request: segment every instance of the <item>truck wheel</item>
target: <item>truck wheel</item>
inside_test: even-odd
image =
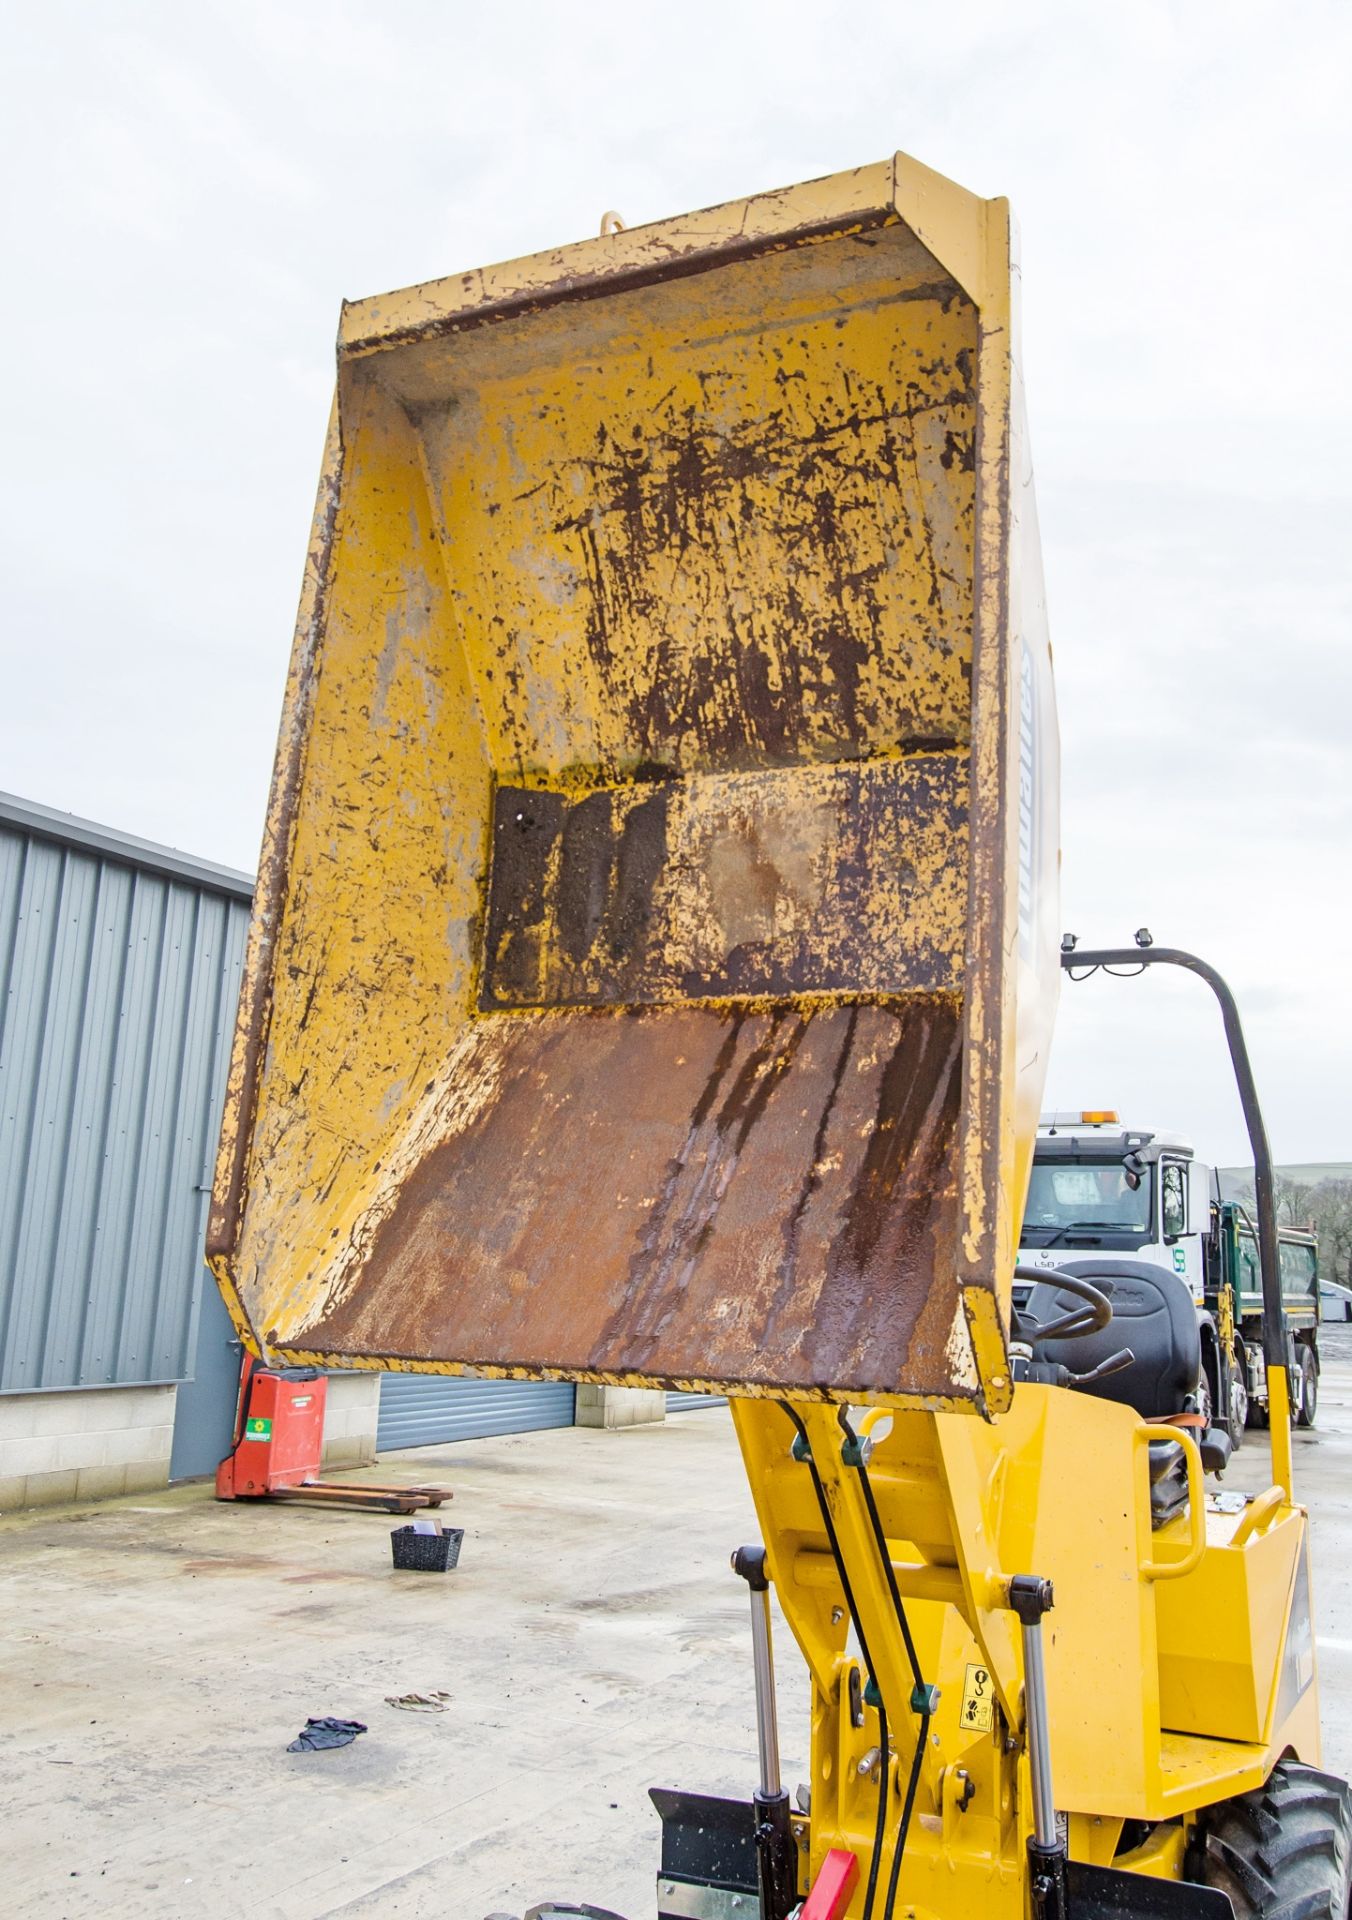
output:
[[[1298,1349],[1298,1363],[1300,1382],[1296,1398],[1295,1423],[1302,1428],[1312,1428],[1316,1421],[1318,1397],[1318,1369],[1314,1353],[1309,1347],[1301,1345]]]
[[[1250,1394],[1248,1398],[1246,1417],[1246,1424],[1251,1430],[1266,1430],[1269,1425],[1268,1408],[1255,1394]],[[1260,1379],[1266,1376],[1260,1373]]]
[[[1347,1920],[1352,1892],[1352,1792],[1343,1780],[1292,1761],[1279,1762],[1263,1788],[1224,1802],[1202,1813],[1197,1830],[1197,1867],[1191,1877],[1228,1893],[1238,1920]]]
[[[1232,1452],[1239,1451],[1249,1420],[1249,1398],[1243,1373],[1237,1362],[1232,1359],[1227,1364],[1227,1396],[1228,1416],[1226,1424],[1231,1442]]]

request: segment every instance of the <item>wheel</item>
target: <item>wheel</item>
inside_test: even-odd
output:
[[[1192,1878],[1229,1894],[1237,1920],[1347,1920],[1352,1892],[1352,1793],[1343,1780],[1292,1761],[1277,1764],[1264,1787],[1206,1810],[1199,1821]]]
[[[1243,1371],[1238,1362],[1232,1358],[1226,1364],[1228,1388],[1228,1415],[1226,1424],[1231,1442],[1232,1452],[1238,1450],[1242,1444],[1248,1422],[1249,1402],[1247,1387]]]
[[[1309,1346],[1301,1345],[1297,1351],[1297,1362],[1299,1375],[1299,1385],[1294,1397],[1294,1422],[1301,1428],[1312,1428],[1316,1422],[1318,1397],[1318,1368],[1314,1353]]]
[[[1267,1406],[1261,1401],[1256,1393],[1250,1393],[1247,1400],[1246,1423],[1248,1428],[1256,1430],[1265,1430],[1270,1426]],[[1260,1356],[1259,1379],[1265,1381],[1265,1370],[1262,1366]]]
[[[1215,1407],[1209,1371],[1205,1363],[1197,1385],[1195,1400],[1195,1409],[1202,1416],[1204,1423],[1203,1432],[1214,1423]]]

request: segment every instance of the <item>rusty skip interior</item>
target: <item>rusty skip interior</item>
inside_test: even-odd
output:
[[[964,1069],[978,406],[977,307],[897,218],[584,300],[558,302],[347,357],[340,376],[341,467],[306,714],[239,1221],[216,1242],[246,1316],[274,1350],[295,1355],[777,1390],[975,1395],[956,1278],[958,1111]]]

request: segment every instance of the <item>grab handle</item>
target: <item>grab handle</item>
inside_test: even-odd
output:
[[[1231,1547],[1242,1547],[1252,1538],[1265,1530],[1285,1504],[1287,1499],[1286,1491],[1281,1485],[1274,1485],[1251,1501],[1233,1534],[1229,1543]]]
[[[1148,1580],[1181,1578],[1194,1571],[1200,1563],[1207,1545],[1204,1471],[1200,1453],[1195,1440],[1185,1429],[1159,1424],[1143,1423],[1135,1429],[1134,1441],[1147,1447],[1152,1439],[1168,1438],[1183,1447],[1187,1477],[1190,1542],[1187,1553],[1177,1561],[1142,1560],[1139,1570],[1142,1578]]]

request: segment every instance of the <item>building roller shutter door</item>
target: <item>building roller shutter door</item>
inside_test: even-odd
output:
[[[688,1392],[669,1391],[666,1396],[666,1410],[667,1414],[727,1406],[727,1397]]]
[[[460,1376],[387,1373],[382,1375],[376,1444],[379,1452],[512,1433],[573,1425],[575,1389],[571,1383],[504,1381]]]

